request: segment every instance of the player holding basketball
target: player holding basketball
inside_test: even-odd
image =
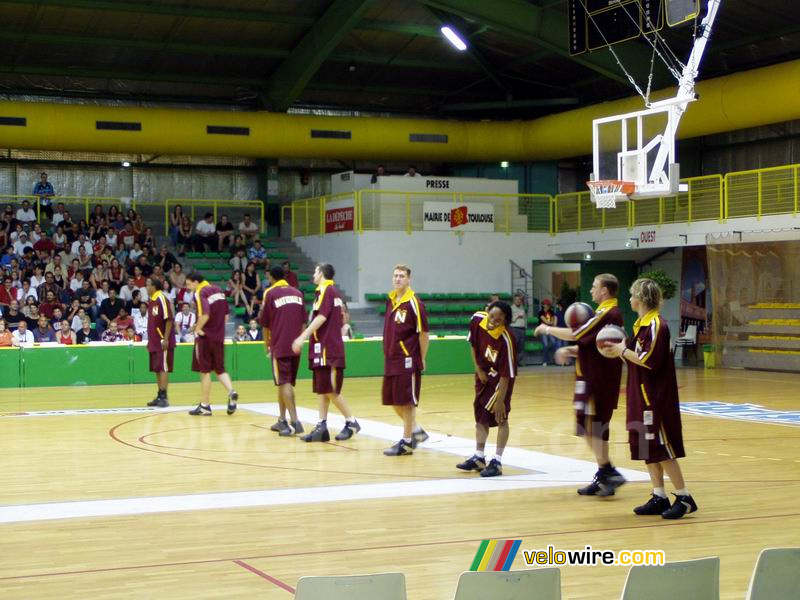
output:
[[[171,301],[162,293],[163,281],[157,277],[151,277],[146,280],[146,288],[149,296],[147,326],[147,347],[150,357],[150,371],[156,374],[158,390],[156,398],[146,404],[147,406],[164,408],[169,406],[167,393],[169,373],[173,372],[175,340],[173,329],[175,315]]]
[[[345,362],[345,351],[341,333],[342,325],[342,300],[333,280],[335,273],[334,267],[326,263],[321,263],[316,266],[313,276],[313,282],[317,285],[310,323],[302,333],[292,342],[292,351],[299,356],[303,344],[310,339],[309,354],[309,365],[313,374],[312,390],[320,396],[319,414],[320,420],[312,431],[301,439],[306,442],[329,441],[330,437],[327,427],[327,416],[330,403],[333,402],[346,419],[345,427],[334,438],[338,441],[348,440],[361,429],[341,394],[344,376]]]
[[[228,313],[228,303],[222,290],[206,281],[202,274],[194,272],[187,276],[186,283],[187,289],[193,293],[197,309],[197,323],[195,329],[194,350],[191,369],[200,373],[201,389],[201,400],[197,407],[188,413],[194,416],[212,416],[212,410],[210,404],[211,370],[215,372],[218,379],[228,392],[227,414],[231,415],[236,411],[238,395],[233,388],[231,378],[225,370],[224,357],[225,326]]]
[[[588,445],[594,454],[599,468],[592,482],[576,491],[581,495],[612,496],[616,488],[625,483],[625,479],[615,468],[610,461],[608,445],[610,421],[618,403],[622,368],[622,361],[606,359],[597,351],[595,337],[605,325],[623,325],[623,319],[617,300],[619,285],[618,279],[612,274],[605,273],[595,277],[590,292],[592,299],[598,306],[594,316],[575,331],[567,327],[555,327],[540,324],[534,331],[535,335],[546,334],[576,344],[559,350],[557,354],[567,354],[577,357],[575,365],[576,377],[574,399],[576,414],[576,435],[585,437]]]
[[[425,369],[425,362],[429,343],[428,324],[425,307],[410,287],[411,270],[407,265],[399,264],[393,268],[392,282],[394,289],[389,295],[384,323],[383,340],[385,363],[382,390],[382,403],[386,406],[392,406],[403,422],[403,438],[383,452],[388,456],[411,455],[417,444],[425,441],[430,436],[416,423],[416,409],[419,403],[422,373]]]
[[[627,399],[627,425],[632,460],[645,460],[653,486],[653,493],[649,501],[633,509],[636,515],[660,515],[666,519],[676,519],[697,510],[697,505],[687,489],[677,459],[685,456],[683,444],[678,390],[674,358],[671,349],[669,327],[659,314],[663,294],[657,283],[649,279],[638,279],[630,288],[632,308],[639,316],[634,326],[634,336],[627,341],[614,345],[615,352],[628,362]],[[665,471],[675,488],[675,501],[670,505],[664,486]]]
[[[304,431],[303,427],[297,416],[294,391],[300,358],[292,351],[292,343],[303,329],[305,318],[305,313],[302,293],[288,284],[284,277],[284,270],[282,266],[273,266],[267,274],[270,285],[264,293],[259,321],[263,329],[263,337],[267,356],[271,358],[274,384],[278,387],[278,398],[280,410],[279,420],[272,428],[281,436],[288,437]],[[287,409],[290,416],[290,422],[285,419]]]
[[[489,304],[486,311],[476,312],[471,319],[468,336],[475,372],[475,389],[474,412],[476,424],[476,452],[472,457],[457,465],[458,469],[469,471],[478,470],[483,477],[502,476],[502,455],[509,438],[508,414],[511,408],[511,400],[516,374],[516,351],[511,333],[507,329],[512,317],[511,306],[500,300]],[[487,466],[484,451],[491,427],[497,427],[496,455]]]

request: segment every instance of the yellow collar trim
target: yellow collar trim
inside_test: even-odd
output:
[[[316,290],[322,292],[328,287],[335,284],[334,280],[324,280],[317,286]]]
[[[408,302],[415,297],[415,293],[409,286],[401,298],[397,299],[397,291],[395,290],[391,291],[388,295],[392,303],[392,310],[394,310],[403,303]]]
[[[290,285],[283,279],[279,280],[278,280],[265,291],[269,291],[276,288],[284,287],[288,287]]]
[[[652,323],[660,314],[658,308],[650,311],[643,316],[637,319],[634,324],[634,330],[637,331],[642,326],[646,327],[651,325]]]
[[[486,331],[491,337],[495,339],[499,339],[506,330],[505,325],[491,330],[488,327],[488,313],[486,315],[479,324],[480,327]]]
[[[612,298],[602,302],[598,307],[596,312],[605,311],[610,310],[610,309],[618,306],[618,298]]]
[[[205,287],[209,286],[210,284],[207,280],[203,280],[205,281],[199,283],[195,291],[195,294],[199,294],[200,291]]]
[[[157,290],[154,294],[150,296],[150,299],[153,301],[157,300],[161,296],[163,295],[162,292],[163,291]]]

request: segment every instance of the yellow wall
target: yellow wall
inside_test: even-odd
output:
[[[27,127],[0,126],[0,146],[22,149],[307,158],[400,159],[463,161],[540,160],[563,158],[591,153],[591,120],[595,118],[643,109],[639,96],[600,104],[525,122],[470,122],[411,119],[301,116],[262,112],[201,111],[188,109],[108,107],[44,103],[0,102],[0,116],[27,117]],[[679,129],[679,138],[688,138],[800,118],[800,59],[772,66],[700,82],[696,87],[701,99],[690,105]],[[95,120],[142,122],[142,132],[97,131]],[[206,124],[250,127],[250,137],[206,134]],[[311,139],[311,129],[352,130],[352,140]],[[449,135],[449,144],[408,142],[408,133],[433,133]],[[673,88],[655,93],[656,98],[668,97],[675,92]]]

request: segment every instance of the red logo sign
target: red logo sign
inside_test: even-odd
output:
[[[345,207],[326,210],[326,219],[325,232],[330,233],[342,231],[352,231],[354,227],[354,207]]]
[[[451,228],[457,227],[466,224],[468,219],[468,211],[467,206],[462,206],[451,210],[450,224]]]

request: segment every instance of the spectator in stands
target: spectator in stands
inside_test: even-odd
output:
[[[177,249],[179,258],[185,255],[187,248],[191,249],[192,239],[192,225],[188,216],[184,215],[182,218],[178,231],[177,242]]]
[[[65,318],[72,323],[74,319],[78,316],[79,311],[81,310],[80,302],[77,296],[72,299],[67,308],[66,314]]]
[[[234,271],[241,271],[243,272],[246,268],[248,262],[249,262],[246,256],[246,251],[244,247],[238,246],[240,247],[232,248],[232,251],[234,254],[230,260],[229,263]]]
[[[9,245],[10,239],[10,223],[4,215],[0,220],[0,249],[4,249],[5,247]]]
[[[22,281],[22,287],[17,290],[17,299],[20,304],[24,306],[27,302],[28,298],[31,297],[38,302],[38,295],[36,289],[32,288],[31,285],[30,280],[26,279]]]
[[[251,242],[259,237],[259,228],[257,224],[251,220],[251,216],[249,214],[245,214],[242,222],[238,226],[238,232],[244,238],[245,242]]]
[[[73,345],[77,344],[77,335],[72,329],[69,321],[65,319],[61,323],[60,331],[56,334],[56,341],[62,345]]]
[[[14,330],[18,327],[20,322],[26,321],[25,315],[19,310],[19,303],[14,299],[7,308],[6,306],[3,311],[3,315],[10,330]]]
[[[523,361],[527,319],[527,315],[525,307],[523,303],[523,298],[522,294],[515,294],[513,300],[511,307],[511,320],[510,327],[517,353],[517,366],[522,365]]]
[[[25,319],[28,323],[28,328],[32,330],[38,323],[39,313],[38,305],[29,298],[28,303],[23,307],[21,311]]]
[[[417,172],[417,169],[415,165],[409,165],[408,170],[404,175],[406,177],[422,177],[422,175],[421,174]]]
[[[105,237],[106,237],[106,252],[114,249],[118,247],[119,239],[116,229],[110,227],[106,229]]]
[[[42,172],[40,176],[40,181],[36,182],[33,188],[33,195],[38,197],[41,212],[48,217],[48,221],[53,219],[52,199],[55,195],[54,189],[52,185],[48,180],[48,176],[46,172]]]
[[[109,297],[102,302],[100,306],[99,317],[97,321],[97,328],[101,332],[107,328],[113,320],[117,318],[123,308],[124,310],[124,303],[121,299],[117,297],[116,290],[112,289],[109,290]]]
[[[164,295],[174,307],[176,303],[177,295],[177,289],[170,285],[169,280],[168,282],[165,278],[162,282],[162,291]]]
[[[35,211],[31,207],[29,200],[23,200],[22,205],[17,211],[15,217],[20,222],[27,228],[31,227],[33,223],[37,222],[37,217]]]
[[[176,204],[170,214],[169,236],[173,246],[177,247],[179,242],[178,238],[181,225],[184,217],[182,205]]]
[[[4,319],[0,318],[0,347],[8,347],[12,346],[12,334],[8,327],[7,323]]]
[[[488,307],[492,304],[498,301],[499,301],[499,295],[497,294],[491,294],[484,310],[488,310]]]
[[[91,342],[99,341],[99,337],[96,331],[91,328],[91,322],[88,317],[87,317],[82,320],[82,327],[76,334],[77,344],[87,344]]]
[[[50,321],[54,328],[58,327],[58,325],[64,317],[64,308],[62,304],[53,308],[53,315]]]
[[[110,275],[109,264],[107,260],[100,260],[92,271],[88,280],[90,283],[92,288],[97,289],[100,287],[103,281],[108,279]]]
[[[168,274],[172,270],[174,265],[177,264],[176,258],[168,249],[166,245],[161,245],[158,255],[155,258],[154,262],[162,268],[163,274]]]
[[[181,263],[175,262],[172,267],[172,269],[169,273],[169,281],[173,288],[182,289],[180,288],[185,288],[186,276],[182,269]]]
[[[137,342],[142,341],[141,337],[136,333],[133,325],[132,325],[123,330],[120,329],[124,341],[129,342]]]
[[[236,342],[240,342],[249,341],[249,339],[246,331],[244,325],[240,324],[236,328],[234,335],[232,337],[232,341]]]
[[[353,338],[353,329],[351,325],[351,318],[347,304],[343,302],[341,307],[342,315],[342,320],[341,335],[343,339],[348,339],[348,340]]]
[[[107,223],[110,228],[113,224],[117,219],[120,214],[119,209],[116,205],[111,205],[108,210],[107,219]]]
[[[120,234],[125,229],[126,223],[124,216],[120,213],[117,213],[113,222],[110,221],[109,224],[114,229]]]
[[[133,249],[137,241],[137,236],[130,221],[125,222],[123,230],[119,234],[118,238],[121,251],[125,252],[125,256],[127,257]]]
[[[195,250],[199,252],[208,251],[217,251],[217,245],[216,226],[213,220],[213,213],[207,212],[201,220],[195,225],[195,233],[193,241]]]
[[[52,239],[56,251],[59,252],[63,251],[66,247],[67,241],[67,237],[64,231],[64,227],[62,225],[58,225]]]
[[[538,314],[539,322],[540,325],[547,325],[553,327],[557,325],[557,320],[552,310],[552,302],[548,299],[542,300],[542,307]],[[553,357],[556,347],[555,343],[556,339],[554,336],[543,334],[540,336],[543,347],[543,366],[553,362]]]
[[[371,184],[373,184],[377,183],[379,177],[386,175],[384,165],[380,164],[379,164],[377,168],[375,173],[372,175],[371,180]]]
[[[56,290],[55,294],[57,298],[60,298],[63,294],[66,284],[65,280],[63,276],[63,268],[59,266],[54,268],[52,275],[54,285]],[[46,278],[46,284],[47,282],[47,276]],[[41,299],[41,293],[40,296]]]
[[[5,249],[2,258],[0,258],[0,268],[5,269],[9,267],[12,261],[15,257],[13,247],[9,244]]]
[[[77,258],[79,265],[79,270],[83,272],[85,277],[88,279],[94,267],[92,260],[92,256],[82,245],[79,249],[78,258]]]
[[[128,254],[128,260],[136,264],[143,253],[141,245],[138,241],[135,241],[133,247]]]
[[[216,225],[216,231],[218,242],[218,251],[222,252],[225,246],[230,246],[235,234],[234,226],[233,225],[226,214],[222,214]]]
[[[261,327],[256,319],[251,319],[249,322],[247,331],[248,341],[263,341],[263,332]]]
[[[243,277],[242,271],[236,269],[232,274],[226,285],[226,295],[233,299],[234,307],[246,306],[247,302],[243,290]]]
[[[256,239],[248,251],[247,255],[248,261],[254,263],[257,267],[261,267],[266,264],[267,256],[267,251],[262,245],[260,239]]]
[[[89,218],[89,224],[99,228],[105,220],[105,214],[103,210],[102,205],[98,204],[94,206],[93,211]]]
[[[155,247],[155,237],[151,227],[145,227],[144,231],[141,235],[141,244],[143,248],[147,248],[153,251]]]
[[[79,290],[83,288],[84,283],[91,284],[88,280],[84,278],[84,274],[82,270],[77,270],[74,275],[69,282],[69,288],[73,295]]]
[[[79,255],[79,251],[82,247],[87,255],[91,255],[94,251],[92,243],[89,241],[84,233],[80,233],[77,240],[72,243],[70,252],[74,255]]]
[[[56,207],[56,209],[52,217],[51,222],[54,227],[59,227],[65,219],[65,207],[64,203],[59,202]]]
[[[194,342],[194,334],[197,318],[191,306],[188,302],[184,302],[181,308],[181,312],[176,315],[175,320],[175,329],[178,342],[184,342],[189,343]]]
[[[52,290],[48,290],[45,295],[45,301],[39,305],[39,313],[49,320],[53,319],[54,309],[57,308],[62,308],[62,307],[55,294]]]
[[[34,245],[41,239],[44,234],[39,223],[37,222],[33,224],[33,225],[28,237],[32,245]]]
[[[138,310],[134,311],[133,316],[133,324],[134,330],[141,340],[147,341],[147,325],[148,321],[147,302],[141,302]]]
[[[33,243],[29,242],[28,235],[25,231],[21,231],[13,245],[14,254],[18,256],[23,256],[27,247],[33,248]]]
[[[33,331],[34,341],[38,343],[49,342],[56,342],[56,335],[54,330],[47,319],[43,316],[40,316],[38,323],[38,327]]]
[[[12,346],[30,345],[33,344],[35,340],[32,332],[28,330],[27,323],[24,319],[19,322],[18,328],[12,333]]]
[[[129,327],[133,326],[134,322],[127,309],[123,307],[119,311],[118,316],[114,320],[117,324],[118,330],[121,334]]]
[[[291,269],[291,263],[287,260],[282,263],[284,274],[284,278],[289,285],[294,288],[299,289],[299,284],[297,276]]]
[[[10,275],[3,276],[3,284],[0,288],[0,308],[5,309],[14,301],[16,301],[16,292],[12,288],[12,279]]]
[[[52,239],[45,234],[43,232],[39,239],[34,242],[33,247],[35,251],[40,258],[48,256],[58,249]],[[37,223],[36,228],[40,227]]]
[[[100,337],[101,341],[111,343],[123,341],[123,337],[118,330],[117,322],[113,321],[109,323],[108,328],[104,331]]]
[[[259,276],[254,263],[248,263],[243,274],[243,280],[242,289],[245,299],[245,308],[247,312],[248,318],[252,318],[255,314],[255,306],[257,302],[258,291],[261,284]]]
[[[121,287],[118,294],[121,300],[126,303],[131,301],[133,296],[133,292],[139,289],[137,285],[133,276],[129,276],[125,285]]]
[[[137,289],[133,291],[132,297],[130,301],[126,303],[125,308],[129,315],[132,315],[135,310],[139,307],[142,302],[146,302],[146,300],[144,299],[140,289]],[[122,328],[119,329],[122,331]]]
[[[136,262],[134,269],[135,272],[137,266],[146,282],[146,278],[153,274],[153,268],[148,260],[151,258],[149,251],[145,251],[139,258]]]
[[[108,278],[110,287],[120,290],[125,280],[125,273],[119,261],[115,257],[110,261],[109,270],[109,274]]]
[[[71,323],[71,329],[77,333],[82,327],[84,319],[88,318],[86,312],[83,308],[79,308],[77,314],[72,318]]]

